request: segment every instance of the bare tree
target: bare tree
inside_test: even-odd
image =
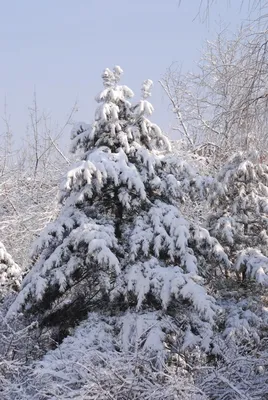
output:
[[[208,42],[198,66],[200,70],[196,73],[182,75],[176,65],[169,68],[160,83],[168,96],[177,121],[174,127],[196,152],[205,148],[220,154],[224,157],[234,150],[248,150],[254,147],[262,152],[268,146],[268,121],[267,117],[268,105],[268,31],[255,31],[256,26],[241,29],[232,39],[228,38],[226,31],[221,31],[214,42]]]
[[[226,7],[230,7],[233,3],[239,4],[241,10],[245,7],[248,13],[248,17],[252,17],[256,19],[262,20],[267,19],[268,14],[268,4],[267,0],[240,0],[240,3],[236,0],[225,0]],[[220,2],[222,3],[222,1],[216,0],[200,0],[198,6],[197,4],[195,18],[199,18],[202,22],[209,21],[210,16],[213,9],[215,9]],[[180,5],[184,0],[180,0],[179,3]]]
[[[33,105],[29,109],[29,123],[27,135],[21,146],[16,148],[13,142],[11,127],[6,105],[4,114],[5,130],[0,151],[0,239],[5,245],[16,261],[23,269],[27,267],[28,261],[28,253],[33,240],[50,220],[54,218],[57,212],[58,203],[57,196],[59,181],[65,168],[67,168],[69,161],[66,155],[61,142],[66,126],[70,124],[77,107],[75,102],[62,127],[55,128],[49,116],[38,110],[36,93],[34,93]]]

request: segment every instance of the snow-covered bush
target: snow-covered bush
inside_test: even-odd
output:
[[[239,153],[232,157],[219,173],[218,178],[215,182],[214,189],[211,195],[211,202],[213,207],[213,211],[209,218],[208,224],[210,233],[218,239],[233,262],[237,273],[241,274],[242,278],[256,279],[261,284],[267,285],[268,258],[268,166],[262,163],[257,152],[249,154],[243,153]]]
[[[267,288],[261,287],[253,282],[251,284],[241,285],[234,281],[230,280],[232,287],[225,284],[225,288],[218,293],[218,304],[220,304],[222,312],[222,322],[219,321],[219,327],[218,331],[214,333],[213,342],[213,348],[209,362],[202,365],[198,364],[192,365],[195,378],[195,384],[207,395],[210,400],[239,400],[243,399],[264,400],[267,398],[268,388],[268,361],[267,342],[268,320],[268,305]]]
[[[207,370],[203,369],[201,376],[199,377],[201,382],[199,386],[203,393],[206,394],[208,399],[213,400],[240,400],[244,399],[257,400],[267,400],[268,384],[268,354],[266,349],[267,343],[265,345],[261,351],[256,350],[250,354],[246,355],[241,355],[238,347],[235,353],[232,354],[229,359],[226,358],[225,362],[219,362],[217,367],[208,367]]]
[[[8,322],[5,317],[6,311],[15,294],[6,297],[0,308],[0,396],[1,400],[30,399],[34,398],[30,395],[24,398],[25,390],[25,386],[32,386],[31,379],[33,366],[32,365],[33,361],[44,355],[45,351],[51,343],[49,335],[43,334],[41,338],[37,328],[36,321],[29,324],[22,314],[17,315],[16,319]]]
[[[67,337],[58,348],[47,353],[43,359],[35,364],[34,369],[29,374],[25,384],[20,385],[21,398],[52,399],[102,399],[125,400],[129,398],[147,400],[151,399],[186,400],[205,400],[206,398],[194,384],[187,371],[182,368],[166,367],[162,371],[152,368],[152,350],[160,351],[157,319],[161,318],[162,326],[173,326],[169,318],[162,318],[161,313],[153,312],[145,315],[134,313],[128,313],[121,317],[100,317],[99,313],[91,313],[87,321],[83,322],[75,331],[72,336]],[[11,396],[15,392],[17,385],[5,390]],[[158,363],[164,361],[159,353]]]

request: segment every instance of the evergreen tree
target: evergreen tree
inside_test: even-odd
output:
[[[0,241],[0,300],[3,299],[6,294],[11,290],[17,291],[20,285],[21,271],[19,267],[13,260],[11,256],[7,251],[4,245]]]
[[[137,104],[131,105],[130,100],[134,93],[127,87],[118,83],[123,70],[116,66],[113,71],[106,69],[102,76],[104,89],[96,98],[98,105],[93,126],[81,122],[72,129],[72,151],[80,153],[80,161],[69,171],[61,191],[62,208],[57,219],[46,228],[37,242],[33,253],[34,265],[22,283],[22,289],[9,311],[8,316],[22,308],[38,318],[41,326],[51,327],[60,340],[89,313],[97,313],[100,333],[105,321],[113,332],[121,343],[121,350],[134,349],[138,342],[147,353],[161,351],[165,348],[175,352],[188,347],[199,347],[209,351],[217,307],[213,298],[207,292],[204,279],[208,276],[209,270],[219,265],[230,266],[227,257],[219,243],[204,229],[185,219],[177,207],[183,198],[189,171],[179,180],[174,174],[174,159],[169,155],[170,143],[158,126],[147,118],[153,113],[153,106],[147,101],[152,83],[149,79],[142,86],[143,99]],[[89,321],[86,329],[91,330],[92,326]]]
[[[211,199],[211,203],[213,207],[213,211],[209,217],[208,222],[210,233],[217,238],[224,248],[229,257],[234,264],[235,269],[242,279],[248,278],[256,279],[260,284],[268,285],[268,166],[262,163],[260,155],[256,152],[249,154],[241,152],[233,156],[220,172],[215,182]]]

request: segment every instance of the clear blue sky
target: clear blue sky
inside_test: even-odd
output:
[[[195,68],[195,62],[199,56],[199,52],[205,39],[212,39],[220,18],[234,30],[246,14],[246,10],[240,10],[238,0],[233,0],[228,7],[227,1],[221,0],[211,11],[209,24],[202,24],[198,19],[193,21],[199,6],[199,0],[183,0],[179,7],[179,0],[0,0],[1,7],[0,24],[0,46],[1,52],[0,75],[0,115],[3,115],[5,95],[8,103],[8,111],[11,115],[11,125],[15,137],[23,137],[26,131],[28,108],[32,103],[34,88],[36,88],[39,109],[51,113],[53,120],[62,123],[75,100],[78,99],[79,110],[75,119],[91,122],[94,115],[95,105],[93,98],[101,88],[100,74],[105,67],[112,67],[116,64],[121,66],[125,72],[123,82],[138,94],[143,79],[151,78],[155,83],[152,100],[156,110],[153,119],[167,131],[169,127],[169,115],[167,109],[167,103],[157,82],[171,63],[176,61],[182,64],[185,70]],[[0,132],[3,132],[3,124],[0,120]]]

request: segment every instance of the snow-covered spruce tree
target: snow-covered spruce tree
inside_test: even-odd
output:
[[[211,202],[213,206],[213,211],[209,217],[208,224],[210,233],[217,238],[234,264],[235,269],[242,279],[256,279],[260,284],[268,285],[268,169],[268,165],[261,163],[261,158],[257,151],[249,154],[241,153],[234,155],[218,174],[211,197]]]
[[[235,154],[221,170],[214,182],[210,198],[212,207],[212,211],[208,219],[208,226],[210,233],[214,235],[223,246],[234,266],[230,279],[225,281],[217,280],[216,284],[219,301],[224,317],[221,331],[213,338],[218,361],[214,368],[202,372],[200,386],[210,399],[228,400],[245,398],[256,399],[265,399],[267,395],[267,367],[268,363],[267,342],[268,315],[267,310],[268,256],[267,252],[268,192],[268,166],[263,164],[260,155],[256,152]],[[236,280],[235,271],[239,278]],[[242,285],[241,279],[245,280]]]
[[[20,285],[21,275],[21,270],[19,266],[14,262],[11,256],[7,251],[4,245],[0,241],[0,302],[9,291],[18,291]]]
[[[92,127],[81,122],[72,129],[72,151],[81,153],[81,159],[69,172],[62,188],[62,208],[56,221],[48,225],[37,242],[33,254],[35,263],[23,282],[21,291],[9,311],[8,315],[24,308],[28,314],[38,318],[41,326],[50,327],[59,341],[75,326],[91,312],[98,313],[100,321],[99,330],[104,319],[116,337],[120,350],[131,351],[137,347],[144,348],[147,353],[168,349],[177,352],[190,346],[209,350],[216,309],[215,300],[207,293],[203,277],[207,277],[208,270],[220,264],[227,268],[229,264],[226,255],[216,239],[210,237],[208,231],[186,220],[176,206],[183,197],[182,185],[171,172],[174,167],[169,161],[169,142],[158,126],[147,119],[154,107],[145,99],[149,96],[152,83],[149,79],[142,85],[143,99],[133,107],[129,101],[133,94],[129,88],[118,84],[122,71],[120,67],[115,67],[113,71],[106,69],[102,75],[104,90],[96,97],[99,104]],[[164,360],[158,357],[158,365]]]

